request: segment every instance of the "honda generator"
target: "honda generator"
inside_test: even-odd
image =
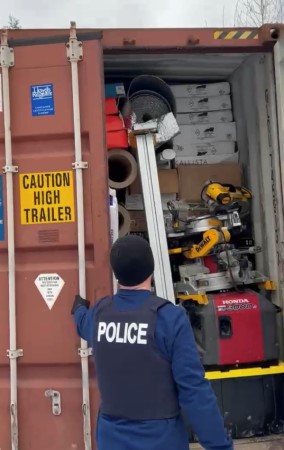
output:
[[[258,293],[251,290],[240,292],[217,293],[208,295],[208,305],[200,305],[190,301],[183,303],[188,313],[194,332],[197,345],[202,357],[203,366],[235,366],[269,362],[277,362],[279,357],[279,344],[277,336],[276,323],[277,310],[271,301]]]

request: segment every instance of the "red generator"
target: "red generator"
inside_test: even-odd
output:
[[[209,302],[206,306],[197,305],[192,302],[186,302],[185,306],[189,314],[198,347],[201,353],[203,366],[235,366],[258,363],[279,361],[279,344],[277,334],[276,318],[277,312],[275,305],[265,297],[251,290],[240,292],[217,293],[208,296]]]

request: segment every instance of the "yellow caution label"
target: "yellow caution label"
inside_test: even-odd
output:
[[[60,172],[46,172],[40,173],[20,174],[20,182],[21,224],[24,225],[75,222],[74,199],[74,194],[73,171],[62,171]]]
[[[244,30],[244,29],[239,30],[237,29],[229,31],[227,30],[215,31],[214,34],[214,39],[217,40],[255,40],[259,39],[259,30],[257,29]]]

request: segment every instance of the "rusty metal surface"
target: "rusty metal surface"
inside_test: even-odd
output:
[[[252,28],[210,28],[196,29],[194,28],[184,29],[113,29],[103,30],[103,47],[107,50],[123,50],[128,51],[146,48],[150,51],[156,49],[173,49],[174,52],[182,51],[197,52],[212,51],[220,51],[224,52],[231,51],[255,51],[273,46],[283,29],[283,25],[279,24],[269,24],[258,29]],[[220,35],[224,37],[220,40]],[[245,40],[244,36],[249,36]],[[235,38],[240,35],[239,39]]]
[[[19,168],[19,174],[15,174],[14,198],[16,265],[16,311],[18,346],[24,350],[19,362],[18,384],[19,447],[23,450],[83,448],[82,385],[80,359],[78,355],[79,342],[70,312],[74,297],[78,290],[78,264],[76,222],[22,225],[20,213],[20,175],[27,173],[71,171],[75,159],[74,150],[71,79],[70,65],[67,61],[65,43],[49,45],[15,48],[15,66],[10,72],[11,112],[13,148],[13,161]],[[110,239],[109,232],[108,195],[103,106],[102,52],[99,41],[84,42],[84,59],[79,68],[81,116],[83,140],[83,159],[89,163],[89,169],[84,171],[87,286],[87,296],[93,302],[111,291],[111,279],[108,261]],[[5,241],[0,241],[0,283],[1,289],[0,344],[0,448],[10,449],[9,380],[9,361],[5,354],[9,344],[7,253],[7,230],[5,230]],[[31,86],[53,83],[55,114],[45,117],[33,117],[31,109]],[[43,273],[56,273],[66,282],[53,308],[49,310],[35,284],[36,277]],[[62,413],[56,417],[52,412],[50,399],[45,397],[45,392],[50,389],[60,392]],[[91,369],[91,400],[92,424],[94,424],[98,406],[98,392],[93,374]],[[4,147],[3,114],[0,114],[0,164],[4,165]]]
[[[77,353],[79,342],[73,326],[70,311],[74,295],[77,291],[77,241],[75,224],[21,226],[20,222],[19,175],[15,175],[16,266],[18,346],[25,351],[19,363],[19,404],[20,450],[35,450],[49,448],[60,450],[67,448],[81,449],[83,440],[81,379],[80,362]],[[14,163],[19,166],[20,173],[48,171],[69,170],[74,159],[73,126],[70,70],[64,43],[54,44],[15,48],[15,67],[11,71],[11,99]],[[87,295],[92,302],[110,291],[111,279],[108,267],[109,242],[108,203],[104,125],[102,52],[99,42],[84,42],[84,60],[79,67],[83,156],[90,166],[84,175],[85,186],[87,285]],[[103,35],[103,45],[105,49],[158,49],[161,53],[169,48],[176,52],[194,49],[199,52],[207,48],[217,52],[239,49],[242,55],[253,49],[263,49],[265,43],[273,44],[269,26],[260,30],[259,39],[241,41],[231,40],[226,41],[214,40],[214,29],[162,30],[104,30]],[[0,436],[1,448],[10,449],[9,387],[9,372],[6,351],[8,347],[7,256],[7,242],[0,243],[0,282],[2,298],[2,309],[0,317]],[[54,82],[56,116],[32,119],[30,107],[30,86]],[[41,272],[58,272],[65,281],[65,286],[53,310],[48,310],[34,284],[35,277]],[[236,450],[284,450],[284,439],[270,440],[264,441],[236,442]],[[16,30],[9,33],[12,39],[25,39],[68,34],[68,30]],[[56,417],[51,414],[50,401],[43,395],[47,389],[59,390],[62,398],[62,415]],[[98,394],[96,384],[92,381],[91,391],[92,421],[94,425],[98,404]],[[3,123],[0,119],[0,151],[4,156]],[[228,58],[228,73],[239,59]],[[218,70],[224,62],[220,58]],[[4,159],[0,156],[0,163],[4,166]]]
[[[102,41],[104,49],[108,51],[112,49],[123,51],[146,49],[150,51],[156,49],[162,50],[171,48],[176,52],[180,50],[185,51],[192,51],[203,52],[205,49],[215,51],[255,51],[274,44],[283,28],[282,24],[265,25],[260,28],[199,28],[177,29],[110,29],[100,30],[88,28],[89,29],[78,29],[78,33],[98,32],[102,32]],[[42,29],[26,30],[23,29],[19,30],[11,30],[9,34],[11,46],[14,40],[36,39],[41,38],[68,35],[68,30],[64,29]]]

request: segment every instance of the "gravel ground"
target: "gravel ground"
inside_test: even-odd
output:
[[[279,436],[275,437],[270,437],[266,439],[262,438],[260,439],[255,439],[236,441],[234,445],[235,450],[284,450],[284,436],[281,437]],[[191,444],[190,449],[191,450],[201,450],[200,446],[196,444]]]

